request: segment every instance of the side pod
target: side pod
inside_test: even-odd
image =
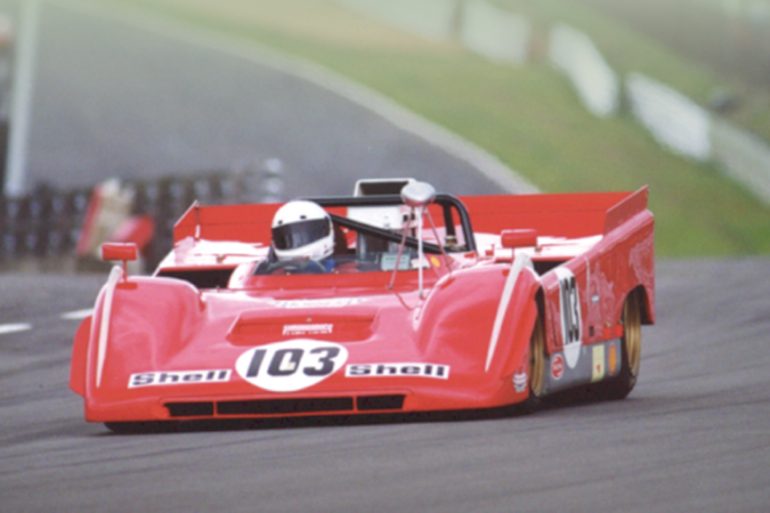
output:
[[[82,321],[76,333],[72,351],[69,387],[76,393],[82,396],[85,396],[85,387],[86,365],[87,354],[92,322],[92,317],[88,317]]]

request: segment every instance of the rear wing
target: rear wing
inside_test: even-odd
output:
[[[281,205],[277,203],[261,204],[227,205],[205,206],[196,202],[185,213],[174,226],[173,237],[174,243],[189,237],[209,240],[236,241],[269,245],[271,241],[271,221],[275,213]]]
[[[618,227],[632,217],[646,210],[648,199],[648,188],[644,187],[633,192],[515,195],[464,196],[460,199],[470,218],[453,220],[467,225],[468,231],[498,234],[504,229],[519,228],[533,228],[541,235],[575,238],[606,234]],[[270,223],[280,204],[262,204],[207,206],[194,203],[174,226],[174,242],[190,237],[212,240],[226,240],[269,245],[271,240]],[[344,215],[346,210],[341,204],[371,202],[373,198],[315,198],[332,213]],[[458,199],[445,195],[450,199]]]
[[[646,186],[630,194],[607,210],[604,225],[604,234],[606,234],[622,225],[636,215],[646,210],[648,206],[649,188]]]
[[[644,187],[634,192],[580,193],[560,194],[477,196],[467,196],[461,198],[468,208],[476,232],[499,234],[502,230],[514,228],[528,228],[535,229],[539,235],[572,238],[578,238],[606,234],[618,227],[631,218],[647,209],[648,195],[648,188]]]

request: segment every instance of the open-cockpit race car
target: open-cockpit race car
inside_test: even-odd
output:
[[[654,287],[653,216],[647,208],[648,192],[475,196],[458,197],[436,193],[430,185],[410,179],[360,181],[353,196],[312,199],[330,221],[332,265],[307,258],[276,258],[294,239],[280,229],[279,204],[220,206],[193,205],[174,227],[174,247],[152,276],[127,276],[125,262],[136,257],[136,247],[129,244],[104,244],[104,259],[124,262],[113,269],[97,300],[93,314],[82,322],[74,340],[70,387],[84,398],[85,418],[120,431],[155,422],[496,409],[515,405],[532,411],[547,394],[588,384],[608,398],[623,398],[633,389],[640,369],[641,325],[654,323]],[[327,231],[315,222],[313,230]]]

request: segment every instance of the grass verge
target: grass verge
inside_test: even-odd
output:
[[[580,105],[566,81],[546,64],[537,62],[517,68],[492,64],[451,43],[434,43],[391,29],[325,0],[285,0],[277,3],[266,0],[109,0],[115,3],[128,3],[156,13],[259,42],[290,54],[312,60],[385,94],[409,108],[484,147],[546,191],[626,190],[649,184],[651,188],[651,207],[657,216],[657,253],[667,256],[770,254],[770,209],[709,166],[699,165],[664,152],[635,122],[625,116],[602,121],[591,116]]]

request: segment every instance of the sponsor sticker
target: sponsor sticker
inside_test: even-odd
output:
[[[526,372],[522,372],[514,374],[513,378],[513,382],[515,390],[518,393],[524,392],[527,388],[528,380],[528,376]]]
[[[617,362],[618,362],[617,355],[617,346],[613,341],[608,348],[608,371],[610,375],[615,375],[618,373]]]
[[[592,348],[592,376],[591,381],[596,382],[602,380],[605,375],[605,349],[604,345],[597,345]]]
[[[310,339],[293,339],[287,341],[263,345],[249,350],[241,354],[235,365],[238,375],[256,387],[273,392],[292,392],[311,387],[321,382],[342,368],[348,357],[348,350],[340,344]]]
[[[322,324],[288,324],[283,326],[282,334],[285,336],[318,335],[325,335],[332,334],[333,332],[334,325],[329,323],[324,323]]]
[[[129,378],[128,388],[136,388],[154,386],[170,386],[226,382],[230,380],[231,374],[231,369],[219,369],[209,370],[161,371],[151,371],[131,374]]]
[[[555,380],[559,380],[563,377],[564,373],[564,358],[561,353],[558,353],[553,355],[551,359],[551,377]]]
[[[581,311],[577,281],[572,271],[565,267],[559,267],[554,270],[559,280],[560,311],[561,329],[564,356],[568,367],[573,370],[577,365],[580,356],[582,341],[582,328]]]
[[[397,362],[386,363],[350,364],[346,366],[345,372],[345,376],[349,378],[384,377],[416,377],[442,379],[448,379],[450,372],[450,366],[446,365],[430,363]]]

